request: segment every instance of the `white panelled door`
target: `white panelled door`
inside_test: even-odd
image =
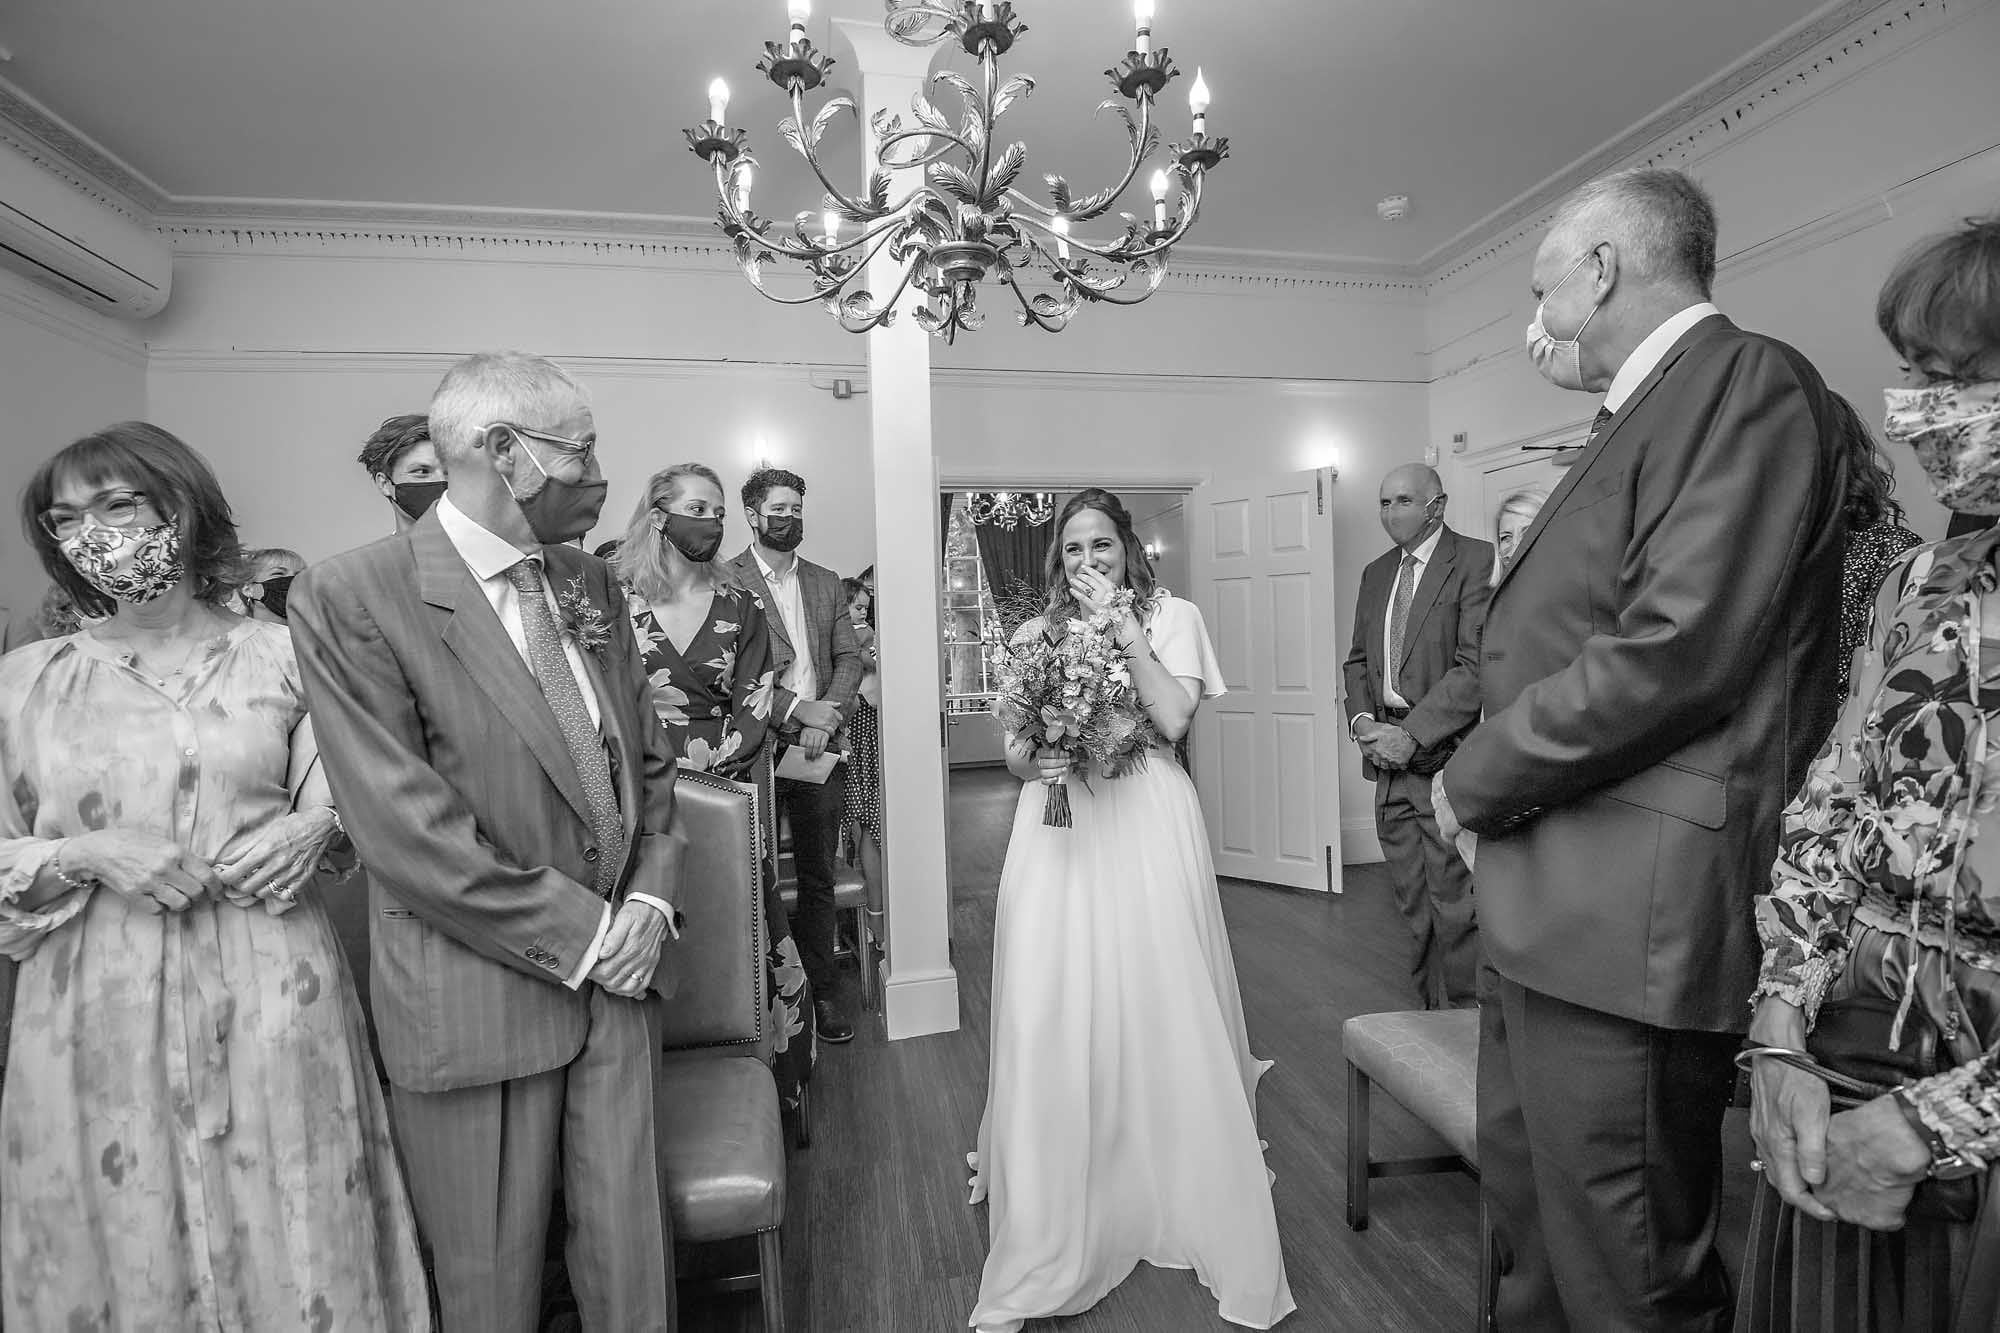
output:
[[[1192,598],[1200,608],[1220,659],[1228,694],[1203,704],[1196,717],[1192,762],[1219,875],[1335,892],[1342,889],[1339,826],[1340,649],[1335,629],[1332,524],[1326,510],[1331,477],[1323,470],[1206,485],[1193,491],[1186,503]]]

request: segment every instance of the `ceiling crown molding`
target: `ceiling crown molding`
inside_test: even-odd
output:
[[[52,175],[101,204],[143,224],[151,224],[155,212],[170,198],[162,188],[4,78],[0,78],[0,140],[14,147]]]
[[[1584,183],[1616,170],[1668,165],[1685,166],[1724,146],[1743,132],[1796,108],[1886,55],[1925,38],[1995,0],[1837,0],[1702,85],[1540,183],[1425,256],[1417,266],[1432,287],[1481,268],[1526,240],[1540,240],[1561,201]]]

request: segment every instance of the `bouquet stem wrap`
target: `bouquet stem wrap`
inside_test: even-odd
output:
[[[1073,817],[1068,791],[1067,776],[1053,781],[1045,782],[1046,794],[1043,822],[1045,826],[1064,828],[1073,827]]]

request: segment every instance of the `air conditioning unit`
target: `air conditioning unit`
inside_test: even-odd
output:
[[[166,305],[171,285],[172,259],[170,243],[156,231],[87,196],[10,145],[0,143],[0,266],[40,283],[88,307],[113,316],[136,319],[156,314]]]

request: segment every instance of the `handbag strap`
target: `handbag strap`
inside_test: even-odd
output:
[[[1822,1064],[1808,1053],[1788,1048],[1763,1046],[1745,1048],[1736,1058],[1737,1067],[1749,1070],[1756,1059],[1772,1059],[1818,1078],[1827,1084],[1831,1091],[1863,1101],[1869,1101],[1895,1091],[1893,1086],[1875,1083],[1845,1075]]]

